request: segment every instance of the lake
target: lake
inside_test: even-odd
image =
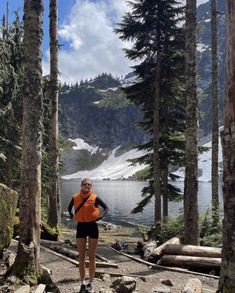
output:
[[[131,214],[130,212],[142,198],[141,195],[141,191],[148,183],[144,182],[130,181],[98,181],[93,180],[93,191],[106,203],[109,208],[109,212],[103,220],[106,221],[121,225],[136,224],[143,224],[150,227],[153,223],[154,207],[153,201],[145,207],[143,213]],[[65,180],[61,179],[62,211],[66,211],[73,194],[80,189],[80,179]],[[199,212],[201,213],[206,211],[211,206],[211,183],[207,182],[199,182],[198,199]],[[169,216],[173,218],[178,216],[183,207],[183,202],[169,202]],[[173,184],[183,190],[183,182],[176,182]],[[220,201],[222,201],[222,188],[220,185]]]

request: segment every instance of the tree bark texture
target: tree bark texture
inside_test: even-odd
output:
[[[196,0],[186,0],[186,50],[185,54],[186,70],[186,149],[185,176],[184,199],[184,209],[185,231],[185,243],[197,245],[199,236],[198,219],[198,199],[197,201],[198,183],[197,179],[198,171],[198,161],[197,134],[198,112],[197,87],[196,84],[196,10]]]
[[[160,259],[158,263],[158,264],[162,265],[166,265],[185,266],[198,267],[215,268],[219,268],[221,264],[221,258],[201,257],[195,256],[175,255],[170,255],[164,254]]]
[[[219,205],[218,182],[218,142],[219,144],[218,135],[219,130],[218,117],[218,71],[217,48],[217,5],[216,0],[211,0],[211,44],[212,52],[211,50],[212,70],[212,79],[211,90],[212,94],[211,98],[212,112],[212,159],[211,177],[212,193],[212,212],[213,226],[218,228],[219,222]]]
[[[184,255],[195,256],[206,257],[210,257],[221,258],[221,248],[212,247],[200,246],[189,245],[173,244],[167,244],[162,251],[162,254],[167,254]]]
[[[160,168],[159,144],[160,136],[160,74],[161,70],[160,49],[157,54],[156,73],[155,91],[154,100],[154,110],[153,108],[154,115],[153,136],[153,161],[154,159],[153,166],[154,187],[155,199],[155,223],[160,229],[162,216],[161,215],[161,188],[160,179],[161,175]]]
[[[220,284],[223,288],[222,292],[230,293],[235,292],[235,0],[226,0],[226,29],[227,45],[226,68],[225,101],[224,107],[225,113],[224,130],[222,134],[223,158],[223,184],[224,206],[223,238],[222,259],[222,263],[220,279]]]
[[[166,167],[162,170],[162,183],[163,205],[163,221],[166,222],[168,217],[168,166],[164,166]]]
[[[59,131],[58,130],[58,0],[50,0],[50,84],[49,88],[50,104],[50,137],[49,141],[50,145],[49,149],[50,151],[50,185],[49,200],[48,219],[48,223],[50,227],[58,229],[60,210],[60,199],[59,176],[59,158],[58,135]]]
[[[42,129],[42,57],[41,49],[42,37],[42,23],[43,5],[42,0],[25,0],[24,5],[24,70],[23,93],[23,115],[22,138],[22,151],[21,174],[21,189],[19,201],[20,233],[20,238],[17,255],[14,265],[14,274],[21,275],[29,274],[32,278],[29,279],[31,283],[37,282],[38,266],[37,260],[39,252],[40,229],[41,219],[41,149],[42,141],[41,137]]]

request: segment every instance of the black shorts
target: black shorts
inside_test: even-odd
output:
[[[78,222],[77,225],[77,229],[76,238],[86,238],[87,236],[94,239],[98,239],[99,235],[99,233],[98,226],[96,222]]]

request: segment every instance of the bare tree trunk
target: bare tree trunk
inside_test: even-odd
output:
[[[235,187],[235,0],[226,0],[226,26],[227,48],[226,72],[225,97],[225,102],[224,106],[225,112],[224,130],[222,135],[223,155],[223,183],[224,205],[224,216],[223,231],[224,235],[223,240],[221,273],[220,278],[220,285],[223,289],[222,292],[230,293],[235,292],[235,236],[234,238],[235,232]]]
[[[198,199],[197,201],[198,183],[197,179],[198,171],[198,155],[197,140],[198,102],[197,97],[196,74],[196,24],[197,26],[196,17],[196,0],[186,0],[186,51],[185,55],[186,67],[186,157],[184,197],[184,211],[185,233],[185,243],[197,245],[199,236],[198,219]]]
[[[218,73],[217,50],[217,9],[216,0],[211,0],[211,35],[212,45],[211,43],[212,51],[211,57],[212,61],[212,95],[211,99],[212,109],[212,163],[211,176],[212,182],[211,180],[212,188],[212,211],[213,227],[218,227],[219,221],[219,206],[218,183],[218,131],[219,133],[218,126]]]
[[[54,228],[58,231],[59,218],[60,210],[60,200],[59,177],[59,159],[58,136],[58,0],[50,0],[50,84],[49,88],[50,102],[50,141],[49,139],[50,147],[49,146],[50,154],[50,187],[49,200],[48,219],[48,223],[50,227]]]
[[[21,191],[19,200],[20,232],[20,237],[17,255],[15,262],[12,269],[13,273],[21,277],[26,275],[30,283],[37,283],[40,272],[38,260],[40,235],[41,213],[41,149],[42,141],[41,137],[42,129],[42,67],[41,63],[42,57],[41,49],[42,37],[42,21],[43,5],[42,0],[25,0],[24,5],[24,73],[23,96],[23,116],[22,139],[22,152],[21,175]]]
[[[8,187],[12,187],[12,179],[13,163],[13,159],[12,154],[13,156],[12,152],[11,155],[9,151],[7,155],[6,166],[6,184]]]
[[[153,108],[154,114],[153,136],[153,174],[154,182],[155,204],[155,223],[157,227],[161,227],[161,196],[160,175],[160,165],[159,148],[160,126],[160,113],[159,115],[160,109],[160,70],[161,62],[160,57],[160,53],[159,51],[157,55],[156,74],[155,90],[154,103],[154,110]]]
[[[164,170],[162,170],[162,179],[163,189],[162,187],[163,193],[162,191],[163,197],[163,221],[166,222],[168,217],[168,168],[166,165]]]

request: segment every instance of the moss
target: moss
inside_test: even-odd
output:
[[[2,184],[0,184],[0,252],[6,247],[10,244],[13,234],[13,229],[14,219],[16,211],[17,201],[18,196],[17,192],[13,190]]]
[[[59,228],[51,228],[48,224],[44,223],[42,223],[41,238],[41,239],[45,239],[55,241],[57,241],[59,236]]]

